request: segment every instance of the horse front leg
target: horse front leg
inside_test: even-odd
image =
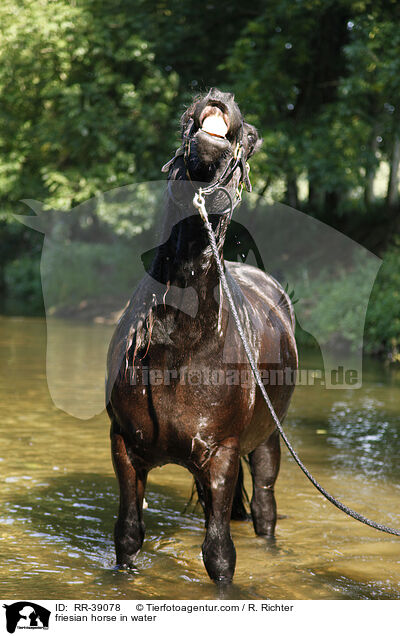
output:
[[[249,459],[253,482],[253,492],[250,506],[254,528],[257,535],[262,535],[273,538],[275,529],[277,514],[276,502],[274,494],[274,487],[276,479],[278,475],[280,464],[280,443],[278,431],[275,431],[268,440],[264,442],[249,454]]]
[[[237,439],[229,438],[220,445],[207,464],[202,474],[197,477],[201,484],[201,491],[204,504],[206,523],[206,535],[202,547],[204,565],[211,579],[218,583],[230,583],[234,573],[236,561],[236,553],[230,532],[230,522],[233,499],[238,476],[240,458]]]
[[[120,500],[118,516],[114,530],[114,536],[117,564],[124,566],[133,566],[134,557],[140,549],[143,543],[145,530],[143,519],[143,501],[147,475],[147,471],[142,468],[135,467],[128,454],[125,439],[114,423],[111,428],[111,446],[114,469],[119,482]]]

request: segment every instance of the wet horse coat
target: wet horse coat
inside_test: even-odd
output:
[[[201,220],[192,203],[194,191],[199,183],[207,188],[218,182],[224,186],[207,196],[207,207],[221,253],[239,183],[247,178],[245,162],[260,146],[256,129],[245,122],[232,95],[213,89],[207,95],[197,99],[182,117],[183,144],[169,164],[168,190],[165,203],[165,227],[162,242],[156,251],[150,270],[136,289],[112,339],[108,360],[108,411],[111,421],[111,438],[113,461],[120,488],[120,507],[115,529],[117,564],[129,566],[143,543],[144,529],[142,506],[148,472],[156,466],[172,463],[184,466],[193,474],[206,519],[206,534],[202,549],[204,563],[210,577],[217,582],[230,582],[234,572],[236,556],[230,533],[230,518],[246,518],[242,497],[241,455],[248,455],[253,481],[251,512],[255,533],[273,537],[276,521],[276,505],[273,491],[280,460],[279,436],[249,369],[239,336],[230,318],[228,308],[221,292],[216,268]],[[294,337],[294,316],[288,297],[277,282],[259,269],[240,263],[225,262],[225,271],[241,320],[260,369],[269,372],[297,369],[297,355]],[[281,382],[267,388],[279,420],[285,417],[293,389],[293,383]],[[213,373],[222,373],[223,383],[209,380]],[[235,161],[240,146],[244,161]]]

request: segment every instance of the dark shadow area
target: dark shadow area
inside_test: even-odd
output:
[[[8,513],[15,515],[21,521],[28,518],[36,530],[42,533],[60,538],[86,555],[98,554],[100,545],[106,544],[108,550],[112,539],[113,527],[118,507],[119,495],[115,478],[89,473],[74,473],[51,480],[50,485],[31,490],[27,496],[17,496],[8,506]],[[145,512],[146,534],[165,537],[172,537],[177,527],[203,532],[203,523],[200,511],[194,513],[190,511],[183,513],[187,500],[170,487],[151,484],[147,489],[146,494],[149,507]]]

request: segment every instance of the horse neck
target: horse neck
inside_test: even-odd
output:
[[[200,301],[214,296],[214,291],[219,282],[217,270],[202,219],[191,203],[184,209],[171,197],[167,197],[166,211],[162,236],[162,243],[159,247],[152,267],[153,273],[159,281],[167,285],[171,284],[180,287],[194,287],[198,292]],[[212,215],[210,218],[215,232],[221,260],[223,261],[222,251],[229,219],[220,215]]]

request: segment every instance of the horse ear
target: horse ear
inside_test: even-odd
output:
[[[204,97],[199,93],[194,99],[192,103],[183,114],[180,121],[181,123],[181,134],[183,135],[188,128],[192,123],[195,115],[196,109],[199,103]]]
[[[43,211],[43,204],[39,201],[31,199],[25,199],[20,201],[27,205],[35,212],[36,216],[29,216],[14,214],[13,217],[20,222],[30,228],[40,232],[45,233],[46,230],[44,216],[42,215]]]
[[[193,114],[194,116],[195,108],[193,104],[192,106],[185,111],[181,118],[181,134],[183,135],[185,132],[187,128],[188,122],[193,119]]]
[[[257,129],[253,126],[249,124],[245,123],[244,127],[247,138],[248,147],[247,158],[248,158],[255,154],[259,149],[263,143],[263,139],[259,137]]]
[[[261,138],[259,138],[254,145],[254,146],[251,147],[248,156],[249,157],[256,153],[260,148],[263,143],[263,139]]]

